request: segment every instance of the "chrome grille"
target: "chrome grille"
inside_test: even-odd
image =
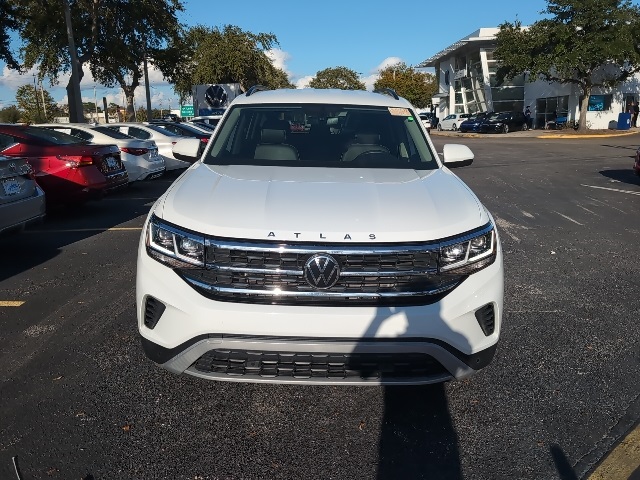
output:
[[[191,268],[177,270],[185,280],[204,295],[223,301],[286,304],[336,305],[345,304],[373,305],[426,304],[436,301],[462,281],[462,276],[438,274],[437,264],[439,243],[403,246],[371,245],[358,246],[346,245],[269,244],[246,242],[231,242],[212,239],[206,239],[206,251],[207,267],[203,269]],[[309,258],[318,253],[329,254],[338,262],[340,270],[339,280],[333,287],[323,290],[310,285],[304,278],[304,267]]]

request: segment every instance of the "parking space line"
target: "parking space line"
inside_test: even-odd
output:
[[[588,478],[588,480],[629,480],[632,478],[638,478],[634,474],[640,474],[640,425],[638,425],[614,448]]]
[[[640,192],[617,189],[605,187],[587,185],[581,184],[581,186],[590,188],[606,190],[611,191],[628,194],[635,195],[640,195]]]
[[[25,303],[25,301],[1,301],[0,299],[0,307],[19,307]]]

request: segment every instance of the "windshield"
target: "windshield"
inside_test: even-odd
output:
[[[438,164],[427,142],[419,121],[409,109],[387,107],[315,104],[271,104],[267,105],[237,105],[231,109],[204,160],[209,165],[260,165],[358,168],[429,169],[438,168]]]
[[[24,131],[32,137],[59,145],[78,144],[86,144],[89,143],[75,136],[51,129],[35,127],[26,127]]]
[[[115,139],[130,139],[135,138],[118,131],[120,130],[115,130],[111,128],[105,127],[94,127],[93,130],[100,133]]]

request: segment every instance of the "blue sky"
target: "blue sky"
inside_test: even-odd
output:
[[[246,31],[257,33],[274,33],[280,44],[271,54],[275,64],[286,71],[295,84],[302,86],[320,70],[331,67],[344,66],[358,72],[365,83],[372,84],[378,71],[388,65],[402,61],[409,65],[415,65],[482,27],[496,27],[503,22],[518,20],[527,25],[539,20],[547,4],[546,0],[461,0],[449,1],[405,0],[401,2],[344,0],[326,0],[316,4],[302,1],[278,0],[268,3],[251,0],[237,5],[205,0],[183,0],[185,11],[179,16],[182,22],[191,26],[198,24],[213,26],[235,25]],[[26,83],[34,84],[32,74],[18,75],[0,62],[0,108],[15,103],[15,89]],[[177,97],[159,72],[152,71],[150,80],[153,107],[178,108]],[[109,89],[95,83],[87,71],[81,85],[83,98],[92,102],[95,93],[99,103],[102,96],[122,105],[122,91],[116,88]],[[44,86],[57,101],[65,101],[67,77],[62,77],[58,86],[50,87],[46,80]],[[139,87],[136,93],[136,105],[144,100],[144,87]]]

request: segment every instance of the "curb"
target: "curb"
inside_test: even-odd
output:
[[[636,131],[619,133],[605,134],[597,134],[593,135],[585,134],[566,135],[562,134],[552,135],[545,135],[537,136],[536,138],[548,139],[561,138],[574,138],[578,139],[583,138],[606,138],[624,136],[634,135],[640,132]]]
[[[593,134],[557,134],[525,135],[510,135],[510,138],[528,138],[551,139],[574,139],[597,138],[606,138],[626,136],[640,134],[640,129],[637,131],[633,131],[621,133]],[[472,138],[486,138],[488,134],[454,132],[431,132],[431,136],[453,137]]]

